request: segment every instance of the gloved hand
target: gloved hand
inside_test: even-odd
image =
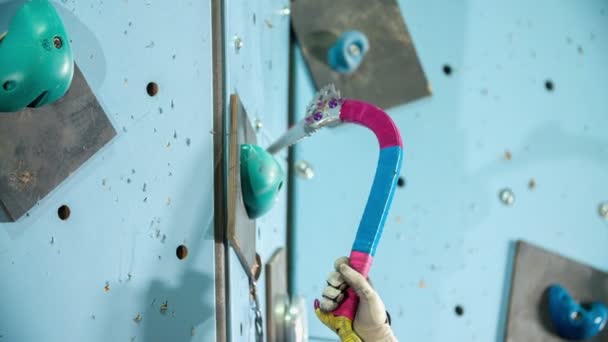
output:
[[[315,302],[315,312],[318,318],[327,326],[338,334],[343,341],[386,342],[398,342],[397,338],[393,334],[384,304],[369,282],[359,273],[350,267],[348,257],[343,257],[336,260],[335,265],[336,271],[330,273],[327,280],[327,286],[324,290],[322,300]],[[353,324],[345,317],[337,317],[330,313],[337,308],[344,299],[347,287],[353,287],[359,298],[359,303]],[[353,328],[356,335],[352,333]]]

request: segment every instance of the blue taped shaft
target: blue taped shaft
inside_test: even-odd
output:
[[[403,151],[399,145],[382,149],[380,151],[377,169],[369,196],[357,233],[353,247],[353,250],[374,256],[376,251],[377,245],[382,234],[389,209],[393,199],[397,182],[401,169]]]

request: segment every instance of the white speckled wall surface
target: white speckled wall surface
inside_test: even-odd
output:
[[[0,341],[16,342],[29,341],[215,341],[216,319],[214,285],[213,108],[211,2],[190,0],[176,1],[133,0],[107,1],[51,0],[68,28],[76,61],[119,134],[113,141],[70,177],[17,223],[0,223],[0,270],[4,277],[0,284]],[[254,2],[229,0],[224,2],[226,95],[237,91],[251,116],[264,122],[258,141],[266,145],[287,127],[289,32],[289,18],[282,15],[286,1]],[[232,341],[243,341],[251,326],[247,282],[234,255],[230,254],[230,335]],[[286,203],[283,194],[273,212],[259,221],[258,249],[265,263],[277,247],[285,245],[285,221]],[[72,211],[65,222],[58,217],[58,208],[65,203]],[[148,96],[146,89],[149,82],[157,83],[159,91],[155,97]],[[181,261],[175,252],[181,244],[188,248],[188,256]],[[233,49],[233,38],[238,35],[244,44],[238,53]],[[0,0],[0,9],[15,8],[16,1]]]

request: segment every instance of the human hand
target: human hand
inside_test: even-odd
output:
[[[360,341],[369,342],[398,342],[390,326],[390,321],[383,302],[371,285],[362,275],[350,267],[348,257],[343,257],[336,260],[335,265],[336,271],[330,273],[327,279],[327,286],[324,290],[322,300],[315,302],[315,312],[318,318],[327,326],[338,334],[343,342],[356,342]],[[337,309],[347,296],[347,291],[349,287],[353,289],[359,298],[359,302],[353,323],[348,318],[334,315],[331,312]]]

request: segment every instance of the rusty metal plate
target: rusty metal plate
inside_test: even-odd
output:
[[[0,201],[8,220],[17,220],[111,140],[117,134],[80,70],[76,65],[71,87],[63,98],[50,105],[34,109],[28,109],[15,113],[0,113]]]
[[[431,95],[430,87],[419,60],[413,43],[401,13],[398,3],[394,0],[336,0],[332,1],[320,0],[295,0],[292,4],[292,19],[294,30],[317,89],[333,82],[345,97],[358,99],[369,102],[386,109],[410,102]],[[342,33],[351,30],[362,31],[368,37],[370,49],[363,62],[353,74],[340,74],[331,69],[327,61],[327,52]]]
[[[230,102],[230,125],[228,187],[228,217],[227,234],[228,240],[235,251],[245,271],[251,279],[255,279],[255,270],[261,267],[256,260],[256,221],[249,218],[242,198],[240,168],[240,144],[249,143],[255,144],[257,141],[255,133],[243,105],[240,101],[238,95],[232,95]]]
[[[286,341],[286,325],[285,316],[289,299],[288,299],[287,276],[287,257],[285,248],[279,248],[273,255],[267,264],[265,269],[266,281],[266,300],[267,334],[268,342],[281,342]]]
[[[597,300],[608,303],[608,274],[584,264],[569,259],[525,242],[518,240],[513,271],[510,306],[506,332],[506,342],[558,342],[564,340],[552,333],[547,308],[545,292],[548,286],[555,283],[562,285],[577,299],[583,301]],[[608,330],[605,330],[589,341],[596,342],[608,342]]]

